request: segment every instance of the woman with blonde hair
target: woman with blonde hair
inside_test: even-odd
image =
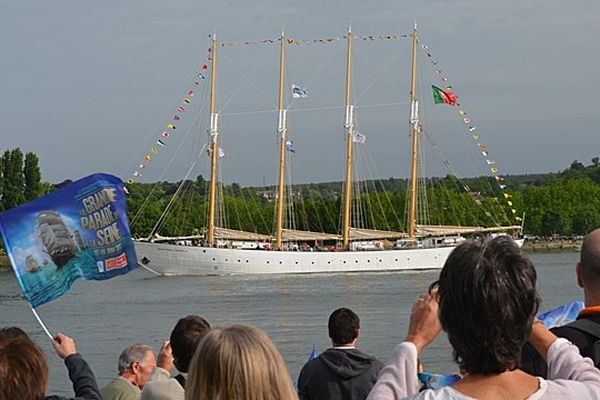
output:
[[[250,326],[234,325],[227,328],[215,328],[208,332],[200,343],[190,364],[185,400],[240,400],[297,400],[298,398],[286,366],[280,354],[270,339],[262,330]]]

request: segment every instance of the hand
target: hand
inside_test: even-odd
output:
[[[441,326],[439,321],[438,314],[437,289],[429,293],[425,293],[420,296],[414,304],[412,308],[408,332],[405,341],[410,341],[416,346],[418,354],[437,337],[441,330]]]
[[[548,349],[557,338],[551,331],[547,329],[541,321],[536,317],[533,322],[531,334],[529,341],[538,353],[542,356],[544,360],[547,360]]]
[[[162,345],[158,354],[157,363],[157,367],[164,369],[170,373],[174,368],[172,349],[169,341],[165,341]]]
[[[55,351],[60,358],[64,360],[69,356],[77,353],[76,347],[75,343],[73,339],[59,332],[54,338],[52,342],[53,347]]]

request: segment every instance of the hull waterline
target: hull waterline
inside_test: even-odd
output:
[[[135,247],[140,264],[157,275],[221,275],[244,274],[295,274],[318,273],[359,272],[372,272],[435,269],[441,268],[454,247],[382,250],[378,251],[329,252],[285,251],[249,250],[214,248],[145,242],[136,242]],[[522,240],[516,240],[518,246],[522,245]]]

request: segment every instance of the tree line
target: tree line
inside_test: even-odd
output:
[[[524,232],[531,235],[546,236],[560,235],[564,236],[583,235],[600,225],[600,165],[596,157],[588,167],[575,160],[568,169],[555,173],[505,176],[505,182],[510,191],[510,199],[517,211],[514,215],[500,192],[490,196],[484,194],[491,187],[497,187],[490,177],[469,178],[460,182],[453,176],[433,179],[427,193],[427,222],[431,224],[469,225],[490,226],[495,222],[505,225],[521,224],[515,217],[524,217]],[[128,201],[129,214],[136,217],[132,226],[133,234],[141,238],[149,235],[177,188],[182,185],[179,196],[173,201],[170,211],[161,221],[159,233],[170,237],[203,232],[201,227],[206,226],[208,182],[201,175],[194,181],[131,185]],[[275,187],[241,187],[237,182],[223,187],[222,195],[223,211],[228,217],[226,223],[229,228],[267,234],[273,231],[275,196]],[[296,185],[293,190],[294,206],[293,213],[297,229],[325,232],[339,232],[340,208],[343,184],[339,181]],[[391,178],[387,180],[365,183],[371,187],[370,193],[362,195],[361,204],[371,204],[372,208],[363,211],[363,221],[366,226],[386,230],[406,230],[407,180]],[[500,217],[492,221],[489,214]],[[465,184],[471,191],[464,189]]]
[[[485,195],[490,187],[498,187],[488,176],[465,179],[460,182],[456,177],[450,176],[431,179],[427,194],[427,209],[424,213],[429,224],[452,224],[490,226],[495,222],[503,224],[519,224],[514,217],[524,215],[524,233],[541,236],[564,235],[583,235],[600,225],[600,161],[595,156],[587,166],[576,160],[565,170],[555,173],[505,176],[505,183],[510,189],[511,199],[517,212],[514,216],[500,193]],[[129,186],[128,210],[133,236],[144,237],[152,233],[170,236],[197,234],[206,226],[208,182],[200,175],[197,179],[180,182],[137,183]],[[274,225],[275,187],[243,187],[236,183],[223,186],[220,196],[223,204],[218,214],[223,216],[222,223],[230,228],[261,233],[272,233]],[[38,197],[71,181],[53,185],[42,181],[38,156],[31,152],[25,154],[18,148],[4,151],[0,159],[0,212]],[[295,185],[291,196],[294,200],[293,217],[297,229],[325,232],[339,232],[341,196],[343,185],[340,181]],[[360,202],[355,208],[361,215],[361,222],[366,226],[384,230],[406,230],[407,180],[390,178],[385,180],[365,182],[370,193],[361,195]],[[490,215],[500,215],[500,219],[492,221]],[[170,212],[162,213],[171,201]],[[153,232],[158,220],[160,229]],[[173,200],[173,196],[179,188],[179,195]]]
[[[24,155],[20,148],[16,148],[11,150],[5,150],[0,159],[0,211],[9,209],[36,198],[50,190],[50,185],[42,183],[38,157],[35,153],[29,152]]]

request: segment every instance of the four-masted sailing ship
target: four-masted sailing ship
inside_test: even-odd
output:
[[[519,245],[523,243],[518,237],[522,226],[494,226],[490,227],[468,226],[418,225],[417,220],[417,170],[419,142],[421,128],[416,90],[417,50],[417,28],[415,23],[412,33],[412,64],[410,98],[411,166],[409,185],[408,225],[405,232],[352,227],[353,148],[356,134],[353,104],[350,97],[353,36],[349,27],[346,37],[347,43],[345,93],[345,110],[346,162],[340,233],[324,233],[284,228],[285,171],[288,140],[287,113],[284,94],[285,52],[288,41],[282,32],[280,39],[278,120],[277,131],[279,142],[279,163],[275,218],[275,233],[271,235],[229,229],[216,224],[219,158],[219,116],[215,108],[215,89],[217,66],[217,38],[212,36],[210,64],[210,98],[209,155],[211,162],[208,215],[206,234],[174,238],[167,238],[155,235],[145,240],[137,240],[135,245],[139,260],[144,267],[160,275],[272,274],[411,270],[440,268],[452,250],[469,235],[512,234]],[[303,248],[291,243],[337,243],[332,247],[324,246],[325,250],[315,247]]]

